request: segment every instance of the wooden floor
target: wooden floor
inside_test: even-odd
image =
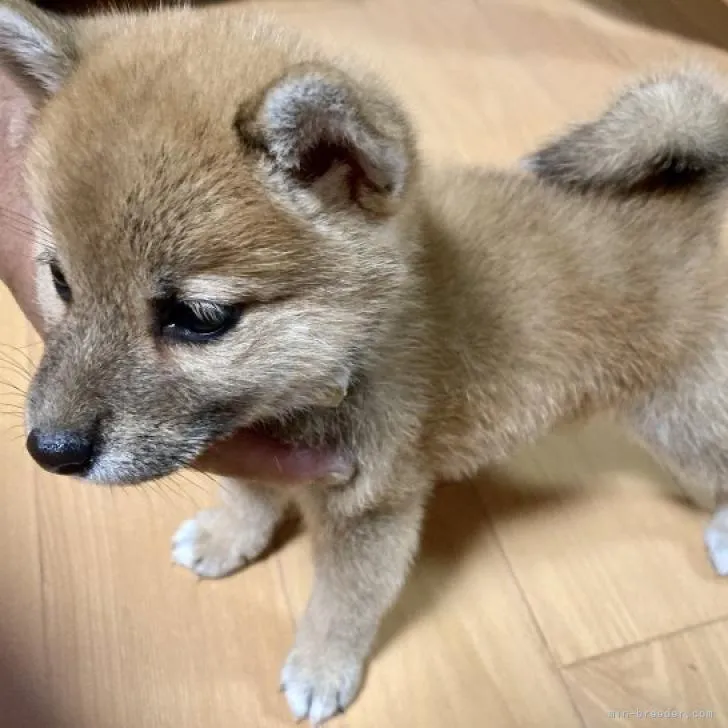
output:
[[[362,696],[334,725],[352,728],[554,728],[668,725],[665,719],[643,712],[675,710],[688,716],[675,724],[728,726],[728,584],[713,577],[703,552],[701,530],[706,517],[676,500],[667,477],[643,454],[602,423],[563,434],[519,455],[510,467],[466,484],[442,487],[429,516],[421,559],[399,604],[385,624]],[[5,728],[266,728],[292,725],[278,686],[279,670],[305,602],[311,576],[306,535],[295,536],[276,554],[230,580],[199,584],[190,574],[170,565],[168,541],[177,523],[211,498],[209,484],[176,483],[132,492],[100,489],[40,474],[24,453],[18,415],[23,380],[0,362],[5,433],[0,446],[0,727]],[[262,3],[331,44],[372,56],[399,90],[418,122],[425,150],[435,159],[510,165],[538,139],[598,109],[630,73],[689,56],[712,60],[728,73],[728,6],[719,0],[294,0]],[[18,361],[39,350],[7,295],[2,293],[1,350]]]

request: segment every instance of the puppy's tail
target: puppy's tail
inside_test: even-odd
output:
[[[628,191],[644,188],[653,189],[682,188],[728,175],[728,97],[709,75],[695,71],[683,71],[646,79],[621,93],[604,114],[595,121],[576,126],[563,136],[549,143],[524,160],[523,166],[541,178],[558,184],[584,188],[607,188]]]

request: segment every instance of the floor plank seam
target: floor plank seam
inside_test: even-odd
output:
[[[657,642],[663,641],[701,629],[722,623],[728,623],[728,614],[718,617],[693,624],[687,625],[677,629],[632,642],[613,649],[608,650],[569,662],[559,664],[560,670],[569,670],[576,667],[581,667],[604,658],[618,655],[637,648],[646,647]]]
[[[547,639],[537,619],[523,586],[517,576],[510,559],[496,530],[494,520],[480,490],[471,483],[469,487],[475,490],[477,500],[483,509],[486,519],[498,548],[514,583],[516,589],[526,609],[529,618],[543,650],[548,657],[551,669],[557,680],[562,687],[565,695],[578,721],[582,728],[588,728],[584,717],[579,709],[566,680],[562,667],[558,662],[548,643]]]

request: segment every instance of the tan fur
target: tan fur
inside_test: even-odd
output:
[[[281,679],[293,714],[317,722],[346,707],[356,695],[378,623],[399,592],[415,554],[423,508],[436,479],[465,477],[558,424],[603,409],[617,409],[637,434],[683,478],[701,481],[718,494],[728,471],[728,264],[723,233],[728,146],[725,97],[696,76],[680,75],[633,88],[600,120],[536,152],[527,165],[535,174],[421,167],[407,118],[380,83],[344,61],[328,61],[295,37],[236,7],[109,16],[67,24],[51,22],[17,0],[0,17],[0,43],[38,99],[39,113],[28,176],[39,217],[39,293],[48,326],[46,351],[28,400],[28,428],[101,429],[99,451],[87,478],[98,481],[143,482],[189,464],[209,443],[239,427],[264,422],[283,439],[332,448],[352,465],[347,473],[293,492],[313,531],[316,573],[313,592]],[[175,558],[205,577],[223,576],[258,556],[266,547],[284,507],[280,492],[252,483],[226,482],[222,506],[182,525],[173,544]],[[205,345],[171,344],[155,334],[150,304],[171,286],[184,296],[248,305],[240,324],[218,341]],[[46,261],[56,257],[71,287],[74,300],[66,307],[53,291]],[[657,145],[649,132],[668,106],[676,122]],[[28,33],[18,16],[34,23],[40,38]]]

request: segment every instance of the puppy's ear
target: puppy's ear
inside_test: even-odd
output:
[[[6,0],[0,4],[0,63],[15,79],[28,94],[32,102],[37,105],[58,91],[76,64],[78,56],[73,21],[42,11],[30,3],[23,0]]]
[[[272,85],[258,98],[240,107],[235,124],[244,146],[264,154],[276,169],[295,185],[307,185],[319,191],[327,204],[354,204],[372,213],[383,215],[392,214],[404,197],[414,163],[414,152],[409,122],[396,103],[378,89],[361,85],[339,72],[323,66],[303,65],[297,67]]]

